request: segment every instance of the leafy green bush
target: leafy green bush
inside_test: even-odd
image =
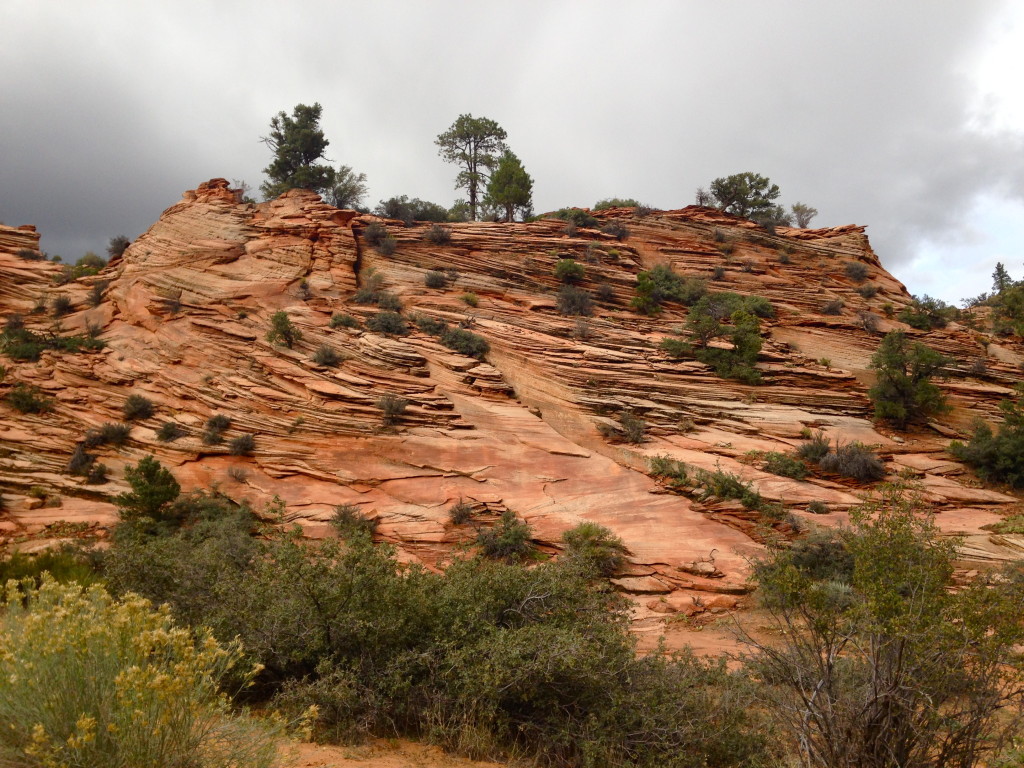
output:
[[[365,517],[360,512],[357,506],[348,504],[336,505],[329,522],[331,526],[341,538],[348,539],[359,533],[372,537],[378,527],[378,519]]]
[[[902,309],[897,315],[898,319],[916,329],[926,331],[945,327],[949,321],[956,318],[960,312],[955,308],[938,299],[925,295],[920,297],[914,296],[911,305]]]
[[[12,388],[4,397],[5,401],[16,410],[24,414],[39,414],[51,412],[53,405],[53,398],[46,397],[38,386],[20,383]]]
[[[394,312],[401,312],[402,308],[402,304],[397,295],[387,291],[380,291],[377,296],[376,302],[378,307],[383,310]]]
[[[436,245],[444,245],[450,243],[451,239],[451,229],[436,223],[428,227],[424,236],[427,241]]]
[[[407,335],[409,331],[408,327],[401,315],[393,311],[383,311],[375,314],[368,318],[364,323],[369,330],[386,335]]]
[[[434,289],[443,289],[447,287],[448,282],[444,272],[434,270],[426,273],[424,279],[425,286]]]
[[[410,400],[388,393],[379,398],[376,404],[380,410],[382,415],[382,422],[384,426],[389,426],[399,422],[406,411]]]
[[[127,442],[132,428],[130,424],[122,423],[104,423],[97,431],[86,434],[86,442],[88,447],[92,447],[107,444],[116,446],[120,446]]]
[[[337,366],[342,360],[341,356],[334,348],[327,344],[321,344],[313,355],[313,361],[319,365],[331,367]]]
[[[625,566],[628,551],[622,540],[605,527],[593,522],[583,522],[561,534],[565,555],[570,561],[579,565],[586,571],[605,577],[611,577]]]
[[[571,258],[560,258],[557,262],[554,268],[554,275],[560,282],[572,284],[582,282],[585,277],[585,267],[581,264]]]
[[[678,487],[686,487],[690,482],[689,469],[685,463],[672,459],[667,456],[656,456],[650,459],[650,473],[655,477],[667,479],[670,485]]]
[[[761,510],[766,507],[766,503],[750,482],[743,481],[737,474],[718,469],[713,472],[702,470],[698,471],[696,479],[702,490],[700,498],[705,499],[713,497],[725,500],[732,499],[738,499],[746,509]]]
[[[376,222],[370,224],[363,232],[363,237],[368,244],[372,246],[377,246],[389,235],[387,227],[382,224]]]
[[[630,198],[608,198],[597,201],[591,210],[595,211],[600,211],[612,208],[631,207],[635,208],[641,205],[638,201]]]
[[[461,499],[451,506],[448,511],[448,518],[453,525],[461,525],[470,521],[473,516],[473,505]]]
[[[163,525],[180,522],[178,515],[171,512],[172,503],[180,496],[180,486],[169,471],[160,464],[151,454],[142,458],[135,466],[129,465],[125,467],[125,479],[133,490],[116,496],[113,500],[118,509],[120,520],[131,523],[152,523]]]
[[[804,479],[808,472],[806,465],[797,458],[789,455],[777,452],[770,452],[764,455],[765,462],[764,469],[768,472],[778,475],[798,480]]]
[[[358,320],[349,314],[333,314],[330,320],[330,326],[332,329],[343,328],[357,328],[359,324]]]
[[[686,278],[676,274],[669,266],[659,265],[648,271],[640,272],[637,277],[636,295],[630,305],[637,311],[645,314],[652,315],[660,313],[663,303],[667,301],[677,302],[688,306],[697,302],[706,292],[706,283],[698,278]]]
[[[0,335],[0,350],[13,360],[34,362],[39,360],[43,351],[51,350],[75,353],[79,352],[99,350],[105,347],[105,343],[100,339],[86,335],[61,336],[52,332],[43,335],[32,332],[26,328],[20,315],[13,315],[8,318],[3,331]]]
[[[980,476],[987,481],[1005,483],[1016,488],[1024,487],[1024,397],[1020,397],[1015,401],[1006,399],[999,404],[1003,414],[1003,420],[995,434],[987,424],[979,421],[968,444],[955,441],[950,445],[951,452],[958,458],[974,467]]]
[[[415,323],[418,329],[423,332],[433,336],[441,336],[448,330],[448,326],[446,322],[440,319],[432,318],[427,315],[419,314],[415,317]]]
[[[162,424],[156,435],[157,439],[162,442],[172,442],[187,434],[185,429],[176,423],[171,421],[167,421]]]
[[[240,456],[251,455],[255,448],[255,440],[253,435],[246,433],[237,436],[229,441],[228,448],[231,455]]]
[[[814,514],[829,514],[831,510],[829,508],[827,504],[819,500],[811,501],[807,506],[807,512]]]
[[[867,278],[868,272],[867,266],[860,262],[846,262],[844,266],[844,272],[846,276],[858,282],[862,282]]]
[[[885,476],[885,470],[884,465],[871,449],[859,442],[854,442],[843,445],[837,445],[835,451],[827,454],[819,460],[819,465],[822,469],[862,481],[879,480]]]
[[[266,335],[266,339],[272,344],[283,344],[290,349],[297,342],[301,340],[302,334],[300,330],[293,324],[284,310],[280,310],[271,315],[271,328]]]
[[[817,464],[825,456],[831,452],[831,444],[830,440],[822,431],[818,431],[806,442],[802,443],[797,449],[797,456],[801,458]]]
[[[460,328],[453,328],[442,331],[440,340],[443,345],[462,354],[483,360],[490,348],[489,344],[485,338],[470,331]]]
[[[154,414],[155,410],[153,402],[144,396],[139,394],[133,394],[128,396],[122,406],[122,414],[125,420],[129,421],[136,420],[145,420],[151,418]]]
[[[579,228],[597,228],[599,224],[598,220],[584,210],[579,208],[562,208],[553,215]]]
[[[933,376],[950,363],[949,359],[922,344],[910,341],[903,331],[892,331],[884,337],[878,349],[872,357],[870,367],[877,371],[876,384],[869,389],[868,394],[874,405],[876,417],[892,422],[897,428],[904,429],[908,422],[948,410],[942,391],[932,382]]]
[[[558,311],[563,315],[574,316],[591,316],[593,312],[593,304],[590,293],[586,290],[573,285],[564,285],[559,291],[556,303]]]
[[[473,292],[468,292],[461,295],[460,299],[466,304],[471,307],[477,307],[479,303],[479,298],[477,294]]]
[[[863,298],[868,299],[874,298],[878,294],[879,290],[878,286],[872,283],[868,283],[860,286],[856,289],[858,294]]]
[[[478,534],[476,541],[485,557],[511,562],[521,561],[530,555],[533,550],[532,539],[532,530],[526,522],[518,519],[514,512],[507,509],[493,527],[481,529]]]
[[[232,715],[228,701],[218,691],[218,682],[242,659],[238,644],[222,646],[206,632],[197,640],[190,631],[176,626],[166,611],[158,611],[137,595],[114,601],[99,585],[84,589],[47,580],[40,586],[8,590],[0,618],[0,677],[5,681],[0,690],[0,754],[9,765],[42,766],[75,765],[98,767],[187,765],[201,768],[233,765],[270,766],[276,762],[275,734],[243,715]]]

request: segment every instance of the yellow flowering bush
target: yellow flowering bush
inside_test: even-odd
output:
[[[47,577],[37,589],[30,581],[6,582],[0,608],[0,765],[45,767],[168,766],[223,767],[272,765],[277,757],[271,729],[245,716],[231,714],[229,699],[218,690],[218,681],[241,660],[239,644],[221,645],[207,632],[199,635],[174,625],[166,606],[155,610],[148,601],[132,594],[116,600],[100,586],[61,585]]]

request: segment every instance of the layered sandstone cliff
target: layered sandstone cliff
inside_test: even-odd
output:
[[[930,425],[899,434],[871,420],[869,359],[886,331],[903,325],[885,314],[910,302],[907,290],[880,265],[861,227],[766,232],[746,221],[697,206],[638,217],[629,208],[596,214],[624,224],[630,232],[622,241],[593,228],[566,235],[564,222],[550,218],[527,224],[473,223],[451,225],[451,241],[438,246],[425,237],[429,225],[386,222],[397,248],[386,257],[366,243],[364,232],[375,219],[327,206],[315,194],[295,190],[268,204],[249,205],[217,178],[188,193],[100,275],[56,287],[54,264],[17,258],[17,249],[36,246],[37,234],[0,227],[0,315],[24,314],[28,326],[43,332],[55,321],[36,309],[65,294],[75,310],[60,320],[60,334],[101,327],[105,350],[73,354],[47,350],[37,362],[9,362],[1,390],[26,381],[53,396],[56,407],[48,414],[22,415],[0,402],[0,533],[10,541],[42,533],[56,521],[105,525],[114,520],[113,495],[124,490],[123,468],[149,453],[171,468],[184,488],[213,486],[262,510],[276,497],[283,501],[286,521],[300,524],[310,536],[330,535],[326,522],[337,504],[355,504],[410,559],[433,565],[473,536],[474,526],[451,524],[447,510],[461,499],[473,505],[480,525],[510,508],[532,525],[541,548],[555,553],[561,532],[585,519],[605,525],[622,537],[633,555],[617,584],[641,598],[640,613],[733,606],[746,591],[747,563],[771,532],[784,536],[806,523],[836,524],[871,486],[817,473],[800,482],[762,471],[753,451],[789,451],[801,442],[802,429],[822,430],[835,440],[875,444],[890,473],[916,477],[944,530],[968,534],[964,555],[978,562],[1017,553],[1018,541],[983,530],[1018,500],[980,485],[945,451],[951,436],[965,434],[974,417],[992,418],[1020,375],[1021,350],[955,324],[924,335],[926,343],[956,360],[942,386],[955,409]],[[672,361],[657,346],[685,320],[686,308],[670,305],[656,318],[629,310],[638,272],[659,264],[708,279],[712,288],[767,297],[777,316],[764,322],[760,387],[724,380],[695,360]],[[335,312],[366,320],[378,308],[352,303],[353,294],[372,270],[401,301],[406,318],[424,316],[469,328],[490,342],[486,363],[454,352],[415,328],[405,337],[329,325]],[[736,472],[791,515],[763,521],[734,502],[698,501],[668,490],[650,474],[649,459],[661,454],[700,468]],[[141,394],[156,403],[156,416],[134,425],[125,447],[96,449],[111,481],[91,486],[65,469],[85,431],[121,419],[121,406],[130,394]],[[556,312],[554,264],[567,255],[586,265],[585,288],[609,285],[592,318],[565,317]],[[254,434],[254,455],[238,456],[200,439],[206,419],[217,413],[232,418],[227,436]],[[625,412],[647,422],[645,443],[609,442],[600,429]],[[302,340],[289,349],[266,340],[271,315],[281,309],[302,332]],[[378,401],[389,392],[411,403],[398,425],[383,427]],[[861,263],[878,294],[864,299],[844,267]],[[327,344],[344,358],[337,367],[319,366],[311,357]],[[173,442],[159,442],[156,431],[169,420],[187,433]],[[449,269],[446,288],[426,288],[425,274]],[[821,314],[830,299],[844,302],[840,315]],[[812,501],[828,503],[829,515],[809,515]]]

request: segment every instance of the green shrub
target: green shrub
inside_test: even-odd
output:
[[[817,463],[825,456],[831,452],[831,444],[829,439],[822,431],[818,431],[806,442],[802,443],[797,449],[797,456],[810,462]]]
[[[599,224],[598,220],[583,209],[577,208],[563,208],[556,212],[555,216],[576,227],[585,228],[597,228]]]
[[[645,441],[646,421],[639,417],[627,412],[620,414],[619,421],[623,434],[627,442],[634,444],[640,444]]]
[[[107,482],[110,470],[107,466],[101,463],[94,463],[89,469],[85,477],[86,484],[99,485]]]
[[[241,660],[241,649],[236,645],[221,646],[205,631],[196,639],[190,630],[177,627],[167,612],[157,610],[137,595],[114,601],[99,585],[84,589],[47,580],[40,586],[8,591],[0,618],[0,677],[5,681],[0,690],[0,752],[12,766],[194,766],[198,768],[233,765],[270,766],[276,762],[276,735],[247,717],[231,713],[228,701],[218,690],[219,681]]]
[[[876,417],[892,422],[897,428],[902,429],[912,420],[924,418],[948,410],[942,391],[932,382],[933,376],[950,363],[949,359],[922,344],[910,341],[903,331],[894,331],[887,334],[872,357],[870,367],[876,371],[876,384],[869,389],[868,395],[874,405]]]
[[[980,476],[987,481],[1005,483],[1016,488],[1024,487],[1024,397],[1020,397],[1015,401],[1006,399],[999,404],[1003,414],[1003,420],[995,434],[987,424],[980,421],[967,445],[955,440],[949,447],[953,455],[974,467]]]
[[[356,505],[346,504],[336,505],[329,522],[331,526],[341,538],[348,539],[359,533],[372,537],[378,526],[378,519],[363,516]]]
[[[567,558],[587,571],[603,577],[611,577],[626,565],[626,555],[628,551],[622,540],[608,529],[596,523],[590,522],[583,522],[562,534],[562,544]]]
[[[925,295],[920,297],[914,296],[911,305],[902,309],[897,315],[898,319],[916,329],[926,331],[945,327],[949,321],[956,318],[959,314],[957,309],[936,298]]]
[[[614,289],[609,283],[599,283],[596,288],[596,295],[599,301],[606,303],[614,303],[616,298]]]
[[[186,430],[171,420],[162,424],[156,435],[157,439],[162,442],[173,442],[186,434]]]
[[[376,251],[383,256],[389,256],[394,254],[397,248],[397,242],[396,238],[389,234],[383,238],[374,246]]]
[[[70,313],[74,307],[69,296],[61,294],[55,297],[51,305],[51,310],[54,317],[61,317]]]
[[[811,501],[807,506],[807,512],[814,514],[829,514],[831,510],[829,508],[825,503],[819,500]]]
[[[132,394],[127,397],[122,407],[122,414],[125,420],[129,421],[136,420],[145,420],[151,418],[154,414],[155,410],[152,401],[140,394]]]
[[[650,471],[652,476],[667,479],[672,486],[682,487],[688,485],[690,481],[689,470],[685,463],[672,459],[667,456],[656,456],[650,459]]]
[[[66,468],[66,472],[73,475],[86,475],[95,462],[96,457],[88,453],[84,442],[80,442],[76,444]]]
[[[627,239],[630,234],[628,227],[618,221],[612,221],[601,227],[600,231],[615,238],[620,241]]]
[[[822,469],[862,481],[880,480],[886,475],[884,465],[871,449],[859,442],[853,442],[843,445],[837,445],[835,452],[828,453],[819,460],[819,465]]]
[[[230,428],[231,422],[231,418],[223,414],[215,414],[208,419],[206,423],[206,428],[202,437],[204,444],[211,445],[219,444],[223,442],[223,432]]]
[[[591,316],[593,312],[593,304],[590,294],[587,290],[571,285],[564,285],[559,291],[556,304],[559,312],[564,315],[573,316]]]
[[[280,310],[271,315],[271,328],[266,335],[266,339],[272,344],[283,344],[291,349],[295,343],[301,340],[302,334],[300,330],[293,324],[284,310]]]
[[[12,388],[6,395],[4,399],[13,408],[23,414],[41,414],[50,412],[53,407],[53,398],[46,397],[38,386],[20,383]]]
[[[365,322],[367,328],[374,332],[389,335],[407,335],[409,331],[408,327],[401,315],[393,311],[383,311],[375,314],[368,318]]]
[[[315,352],[312,359],[319,365],[331,367],[337,366],[341,362],[342,357],[334,348],[327,344],[322,344]]]
[[[418,329],[423,332],[433,336],[441,336],[448,330],[448,326],[445,321],[427,316],[419,313],[415,318],[415,323]]]
[[[640,207],[641,204],[636,200],[629,198],[608,198],[600,200],[593,206],[592,210],[596,212],[612,208],[630,207],[635,208]]]
[[[844,272],[846,276],[858,282],[864,281],[867,277],[868,273],[868,269],[866,265],[860,262],[846,262],[844,266]]]
[[[237,436],[230,441],[228,447],[231,455],[240,456],[244,456],[251,455],[255,448],[254,435],[246,433]]]
[[[434,270],[426,273],[424,279],[425,286],[434,289],[443,289],[447,287],[448,282],[444,272]]]
[[[659,265],[648,271],[640,272],[637,277],[636,295],[630,304],[636,311],[650,315],[659,314],[664,302],[671,301],[689,306],[697,302],[706,292],[706,283],[698,278],[685,278],[678,275],[669,266]]]
[[[487,340],[481,336],[461,328],[452,328],[442,332],[440,340],[443,345],[462,354],[483,360],[490,348]]]
[[[376,302],[378,307],[383,310],[394,312],[401,312],[402,308],[402,304],[397,295],[387,291],[379,291]]]
[[[312,298],[312,291],[307,279],[302,279],[299,284],[298,294],[300,299],[303,301],[307,301]]]
[[[0,557],[0,583],[6,584],[10,580],[21,581],[28,579],[36,586],[42,585],[43,575],[47,574],[58,583],[69,583],[74,582],[86,587],[100,580],[98,569],[99,563],[93,552],[71,544],[65,544],[60,547],[48,549],[32,554],[15,551],[8,557]]]
[[[166,524],[176,522],[177,515],[169,514],[172,504],[180,494],[180,486],[169,471],[160,464],[153,456],[149,455],[142,458],[135,466],[129,465],[125,467],[125,479],[133,490],[116,496],[113,500],[118,509],[121,520],[127,522]]]
[[[472,292],[466,292],[460,297],[463,302],[469,306],[473,307],[477,307],[479,303],[479,298],[477,294]]]
[[[554,275],[560,282],[573,284],[578,283],[583,281],[585,277],[585,267],[571,258],[560,258],[557,262],[554,268]]]
[[[869,283],[860,286],[856,289],[858,294],[865,299],[869,299],[873,298],[878,294],[879,290],[878,286],[874,284]]]
[[[450,522],[454,525],[461,525],[470,521],[473,516],[473,506],[461,499],[457,503],[452,505],[448,511],[448,517]]]
[[[335,314],[331,317],[330,326],[332,329],[343,328],[357,328],[359,324],[358,320],[349,314]]]
[[[745,508],[753,510],[763,510],[767,505],[757,491],[753,488],[752,483],[744,481],[737,475],[720,469],[712,472],[702,470],[697,473],[697,481],[702,489],[701,499],[707,499],[713,497],[725,500],[732,499],[738,499]]]
[[[97,444],[108,444],[116,446],[120,446],[127,442],[131,432],[131,425],[126,423],[104,423],[95,434],[95,438],[99,441]]]
[[[436,245],[444,245],[450,243],[451,239],[451,229],[434,222],[426,231],[424,236],[427,241]]]
[[[16,251],[16,255],[23,260],[32,261],[36,261],[45,260],[44,254],[36,250],[25,248],[21,248]]]
[[[370,224],[363,232],[363,237],[368,244],[372,246],[378,246],[389,234],[386,226],[376,222]]]
[[[502,515],[499,521],[493,527],[481,529],[478,534],[476,541],[485,557],[511,562],[518,562],[529,556],[533,551],[533,546],[531,541],[532,531],[529,525],[525,521],[519,520],[512,510],[506,510]]]
[[[768,472],[778,475],[798,480],[804,479],[808,472],[806,465],[798,459],[789,455],[777,452],[770,452],[764,455],[765,461],[764,469]]]
[[[410,400],[388,393],[379,398],[376,404],[382,415],[382,422],[384,426],[389,426],[399,422],[406,411]]]

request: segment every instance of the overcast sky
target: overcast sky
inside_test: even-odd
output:
[[[0,0],[0,222],[38,225],[44,249],[73,260],[88,250],[102,252],[111,235],[138,236],[185,191],[214,176],[245,180],[258,189],[270,152],[260,141],[272,115],[300,103],[321,103],[329,159],[368,174],[368,205],[401,193],[451,205],[456,169],[440,160],[432,140],[462,113],[493,118],[506,129],[510,146],[534,178],[535,211],[589,205],[606,196],[633,197],[659,208],[692,204],[695,189],[716,177],[750,170],[779,183],[784,204],[802,201],[820,209],[814,225],[865,224],[881,261],[913,291],[955,301],[988,289],[995,261],[1003,261],[1015,279],[1024,276],[1024,4],[994,0],[721,1],[429,2],[333,2]]]

